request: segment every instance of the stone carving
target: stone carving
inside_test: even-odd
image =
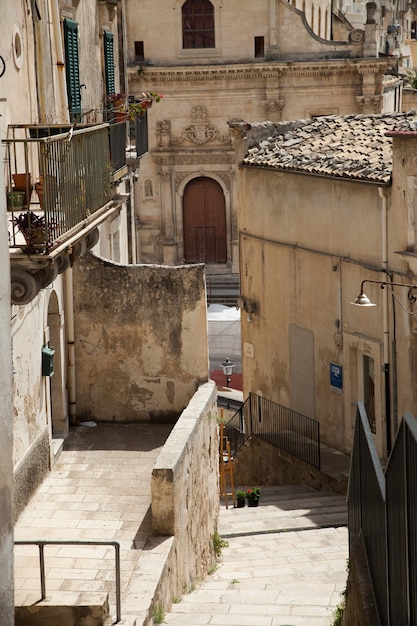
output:
[[[363,30],[357,29],[353,29],[349,34],[349,42],[355,45],[360,45],[364,43],[365,39],[365,33]]]
[[[221,135],[219,131],[214,125],[210,124],[208,120],[206,108],[201,106],[197,106],[192,109],[192,119],[193,123],[185,128],[179,137],[171,135],[170,140],[170,144],[180,144],[186,141],[200,145],[206,144],[211,141],[217,141],[224,144],[231,144],[231,138],[230,134]]]
[[[24,305],[30,303],[38,294],[41,288],[41,279],[37,272],[27,270],[17,267],[11,267],[11,303],[17,305]]]

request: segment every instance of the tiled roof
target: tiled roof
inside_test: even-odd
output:
[[[249,167],[259,167],[370,182],[389,184],[391,180],[392,166],[392,138],[386,134],[396,130],[400,134],[417,133],[417,115],[415,111],[405,113],[392,113],[373,115],[334,115],[280,123],[266,122],[253,125],[247,135],[250,147],[241,165]]]

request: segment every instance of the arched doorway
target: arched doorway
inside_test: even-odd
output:
[[[54,359],[54,371],[53,376],[47,378],[49,386],[49,411],[51,428],[52,444],[51,449],[52,453],[51,460],[53,464],[53,457],[58,451],[68,433],[68,422],[66,412],[65,384],[63,378],[61,347],[62,336],[62,318],[56,293],[52,291],[49,302],[48,309],[47,323],[49,331],[49,346],[55,350]]]
[[[223,263],[227,262],[226,215],[225,200],[222,188],[218,182],[208,177],[199,177],[190,181],[185,188],[183,202],[184,256],[186,262]]]

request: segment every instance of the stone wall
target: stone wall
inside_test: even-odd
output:
[[[329,490],[345,495],[347,491],[347,474],[330,476],[321,471],[255,436],[251,436],[235,457],[235,485],[241,486],[252,485],[290,485],[303,484],[318,490]]]
[[[212,540],[217,524],[219,509],[218,470],[218,427],[215,383],[210,381],[200,387],[180,417],[164,446],[154,466],[151,483],[152,501],[152,524],[154,532],[159,535],[174,535],[174,545],[165,569],[170,572],[164,578],[164,582],[159,591],[159,599],[167,611],[175,597],[179,597],[199,579],[204,576],[215,559]]]
[[[342,626],[380,626],[381,622],[376,608],[373,590],[369,574],[365,552],[361,539],[357,538],[353,538],[350,542],[350,563],[348,580],[346,592],[346,604],[342,621]]]
[[[118,265],[99,258],[89,253],[74,266],[74,309],[75,313],[77,417],[106,422],[143,422],[174,421],[187,404],[199,385],[208,380],[208,351],[206,298],[204,268],[202,264],[182,266]]]

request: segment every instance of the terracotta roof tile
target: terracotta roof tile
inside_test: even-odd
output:
[[[241,165],[249,167],[259,167],[306,173],[386,184],[390,184],[392,171],[392,134],[411,134],[417,130],[417,115],[415,111],[405,113],[388,113],[376,115],[335,115],[278,123],[266,122],[252,125],[247,137],[250,147]]]

